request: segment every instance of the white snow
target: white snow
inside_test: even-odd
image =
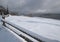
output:
[[[2,25],[1,19],[2,19],[0,15],[0,42],[24,42],[26,40],[24,40],[17,35],[13,32],[7,28]]]
[[[60,30],[60,20],[48,19],[46,18],[34,17],[21,16],[10,16],[6,18],[6,20],[12,22],[12,23],[24,28],[35,33],[44,37],[47,38],[54,40],[56,40],[60,41],[60,32],[59,34]]]

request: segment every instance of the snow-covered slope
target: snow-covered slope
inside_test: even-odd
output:
[[[23,42],[25,41],[13,32],[7,28],[2,25],[1,19],[2,19],[0,15],[0,42]]]
[[[59,34],[60,30],[60,20],[49,19],[37,17],[32,17],[20,16],[8,16],[10,17],[6,18],[6,20],[12,22],[12,23],[24,28],[37,34],[44,37],[45,38],[51,39],[52,40],[56,40],[60,41],[60,32]]]

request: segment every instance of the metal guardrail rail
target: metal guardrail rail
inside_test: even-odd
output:
[[[21,37],[28,42],[43,42],[43,41],[33,35],[30,34],[26,32],[26,30],[21,27],[17,26],[16,24],[12,24],[12,23],[7,21],[3,19],[1,20],[3,23],[3,25],[11,30],[19,36]],[[15,28],[11,28],[6,25],[7,24],[11,26]]]

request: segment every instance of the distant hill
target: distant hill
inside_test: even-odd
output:
[[[60,14],[40,14],[39,17],[49,18],[56,19],[60,20]]]
[[[21,14],[21,15],[33,17],[42,17],[47,18],[58,19],[60,20],[60,14],[58,13],[33,13],[35,14],[29,13],[31,14]]]

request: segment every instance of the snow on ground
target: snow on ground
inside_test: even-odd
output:
[[[59,34],[60,30],[60,20],[49,19],[37,17],[32,17],[20,16],[10,16],[5,19],[15,24],[28,30],[33,32],[46,38],[53,39],[51,40],[56,40],[60,41],[60,32]]]
[[[23,42],[22,38],[20,38],[14,33],[8,29],[3,26],[1,20],[2,19],[0,15],[0,42]]]

